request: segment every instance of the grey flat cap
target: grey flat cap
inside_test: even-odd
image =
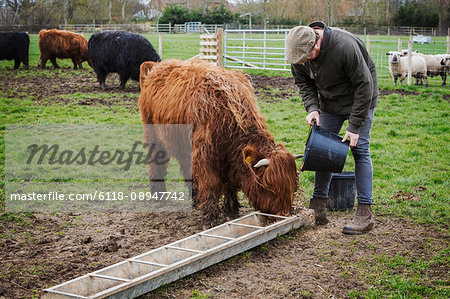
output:
[[[307,26],[297,26],[290,30],[286,38],[286,59],[292,64],[296,64],[304,62],[311,51],[316,41],[316,36],[314,31],[311,27]]]

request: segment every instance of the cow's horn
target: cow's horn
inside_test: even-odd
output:
[[[301,158],[303,158],[304,155],[302,154],[296,154],[298,155],[294,155],[295,160],[296,159]]]
[[[265,158],[260,160],[254,165],[254,168],[258,168],[262,166],[265,166],[269,165],[269,160]]]

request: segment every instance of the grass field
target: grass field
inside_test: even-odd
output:
[[[284,57],[284,40],[284,34],[268,34],[266,37],[266,42],[262,42],[262,34],[247,34],[245,43],[246,51],[246,61],[258,65],[262,65],[263,57],[267,56],[267,67],[276,68],[285,68],[282,66],[270,65],[270,58],[278,59],[271,62],[282,64]],[[371,35],[370,38],[370,54],[376,65],[379,82],[394,86],[388,68],[388,60],[387,51],[398,50],[398,39],[401,38],[402,42],[402,49],[408,49],[408,36]],[[199,45],[200,41],[199,34],[162,34],[162,59],[176,58],[185,60],[199,54]],[[434,37],[431,44],[413,44],[413,49],[425,54],[445,54],[447,50],[447,44],[446,37]],[[242,54],[232,54],[235,53],[242,53],[242,34],[229,34],[226,44],[229,55],[241,58]],[[37,34],[32,34],[30,37],[30,65],[37,65],[39,61],[39,54]],[[152,44],[157,51],[159,51],[159,34],[143,34]],[[442,84],[441,76],[428,79],[431,86],[438,86]],[[268,53],[275,53],[264,55],[261,49],[259,49],[264,46],[271,47],[275,50],[268,50]],[[275,71],[275,73],[285,76],[290,76],[290,71]],[[61,66],[71,66],[70,60],[61,60]],[[13,61],[0,61],[0,65],[13,65]],[[228,61],[226,63],[231,66],[239,66],[239,64]],[[367,43],[367,36],[359,36],[363,41]],[[91,34],[86,34],[85,37],[89,39]],[[50,60],[46,63],[50,67]],[[403,84],[406,84],[406,79]]]
[[[448,235],[450,219],[449,159],[450,155],[450,118],[449,114],[450,88],[439,86],[440,77],[433,79],[432,87],[402,86],[403,94],[395,92],[380,96],[372,131],[371,151],[374,167],[374,209],[377,215],[402,218],[414,224],[421,224]],[[78,105],[86,97],[94,100],[115,97],[115,91],[95,93],[68,93],[64,97],[70,100],[68,104],[55,102],[43,105],[37,104],[23,89],[17,95],[15,90],[5,88],[0,81],[0,112],[2,133],[0,137],[0,167],[1,189],[0,200],[4,202],[5,166],[5,150],[4,133],[6,124],[34,124],[57,123],[88,124],[92,123],[111,124],[137,124],[141,122],[137,107],[129,107],[124,103],[109,107],[100,105]],[[350,297],[366,296],[371,298],[388,297],[398,298],[415,297],[449,298],[450,294],[448,275],[440,285],[427,286],[426,278],[420,276],[421,270],[427,269],[436,263],[450,269],[448,242],[435,248],[434,260],[429,261],[411,260],[406,257],[387,258],[382,256],[375,256],[375,264],[355,264],[350,266],[360,268],[367,272],[367,279],[373,288],[365,292],[348,292]],[[284,142],[292,153],[303,153],[308,129],[304,119],[306,115],[299,97],[281,98],[277,96],[278,90],[272,89],[272,99],[260,101],[259,106],[276,140]],[[63,69],[55,71],[51,69],[42,70],[35,67],[38,63],[39,55],[37,44],[37,35],[31,35],[30,58],[30,71],[12,71],[13,61],[0,61],[0,76],[4,82],[23,78],[44,77],[50,78],[57,74],[63,77],[77,76],[77,71],[66,69],[73,66],[70,60],[57,60]],[[198,53],[199,35],[163,35],[163,58],[190,58]],[[312,194],[314,174],[306,171],[300,175],[300,185],[305,195]],[[384,43],[373,38],[375,57],[382,56],[387,47],[396,48],[396,40]],[[386,78],[380,81],[380,90],[395,91],[400,88],[395,86]],[[290,76],[289,72],[266,72],[258,70],[249,72],[258,74]],[[353,170],[354,164],[350,154],[344,170]],[[146,35],[157,49],[158,35]],[[399,264],[410,270],[403,274],[394,272]],[[127,96],[137,98],[139,93],[131,92]],[[445,51],[440,40],[438,52]]]

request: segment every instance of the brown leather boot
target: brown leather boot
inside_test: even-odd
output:
[[[328,223],[328,221],[326,215],[326,203],[327,199],[326,198],[322,199],[315,198],[311,198],[310,200],[310,204],[309,208],[314,210],[315,212],[315,221],[316,225],[324,225]]]
[[[363,234],[369,231],[373,228],[374,224],[373,217],[371,210],[371,205],[358,204],[356,214],[353,220],[343,228],[343,233],[346,234],[358,235]]]

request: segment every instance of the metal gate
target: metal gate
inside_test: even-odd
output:
[[[235,68],[243,68],[260,69],[286,71],[290,71],[290,65],[285,58],[285,40],[289,30],[285,29],[275,30],[224,30],[224,67]]]

